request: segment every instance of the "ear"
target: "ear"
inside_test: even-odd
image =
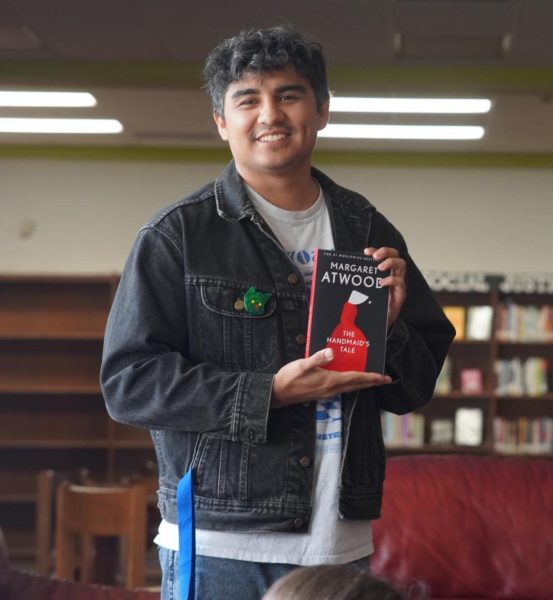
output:
[[[213,118],[218,130],[218,132],[222,140],[228,141],[228,135],[226,129],[226,122],[224,118],[220,115],[216,113],[213,113]]]
[[[325,100],[323,103],[318,113],[319,117],[319,124],[318,129],[319,131],[325,128],[329,121],[329,107],[330,99]]]

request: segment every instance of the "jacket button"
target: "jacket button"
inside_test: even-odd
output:
[[[299,462],[301,466],[305,468],[310,466],[311,464],[311,460],[308,456],[304,456],[300,458]]]
[[[288,279],[287,277],[289,283],[294,285],[298,283],[299,282],[299,278],[297,274],[293,273],[292,273],[288,275]]]
[[[234,303],[234,309],[238,311],[239,311],[243,310],[245,305],[243,300],[241,299],[237,299]]]
[[[304,345],[306,342],[306,335],[304,334],[297,334],[295,340],[298,345]]]
[[[294,519],[293,524],[294,528],[299,529],[303,527],[304,523],[304,519],[300,517]]]

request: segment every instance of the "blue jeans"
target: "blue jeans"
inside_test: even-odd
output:
[[[283,564],[259,563],[201,556],[197,555],[195,580],[196,586],[196,600],[259,600],[271,585],[276,580],[298,567],[297,565]],[[159,555],[162,573],[161,600],[180,600],[178,580],[178,552],[159,547]],[[369,559],[366,557],[351,563],[360,568],[369,568]]]

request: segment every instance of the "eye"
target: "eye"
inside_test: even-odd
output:
[[[247,107],[255,104],[256,103],[256,99],[254,98],[244,98],[239,101],[238,106],[242,106]]]

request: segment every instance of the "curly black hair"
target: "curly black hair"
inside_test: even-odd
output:
[[[230,84],[239,80],[245,72],[259,74],[283,69],[291,64],[300,75],[309,81],[314,91],[318,111],[329,96],[325,59],[319,43],[286,25],[279,25],[266,29],[246,30],[234,37],[225,40],[211,51],[206,60],[203,73],[206,88],[211,98],[214,113],[224,117],[224,96]]]

